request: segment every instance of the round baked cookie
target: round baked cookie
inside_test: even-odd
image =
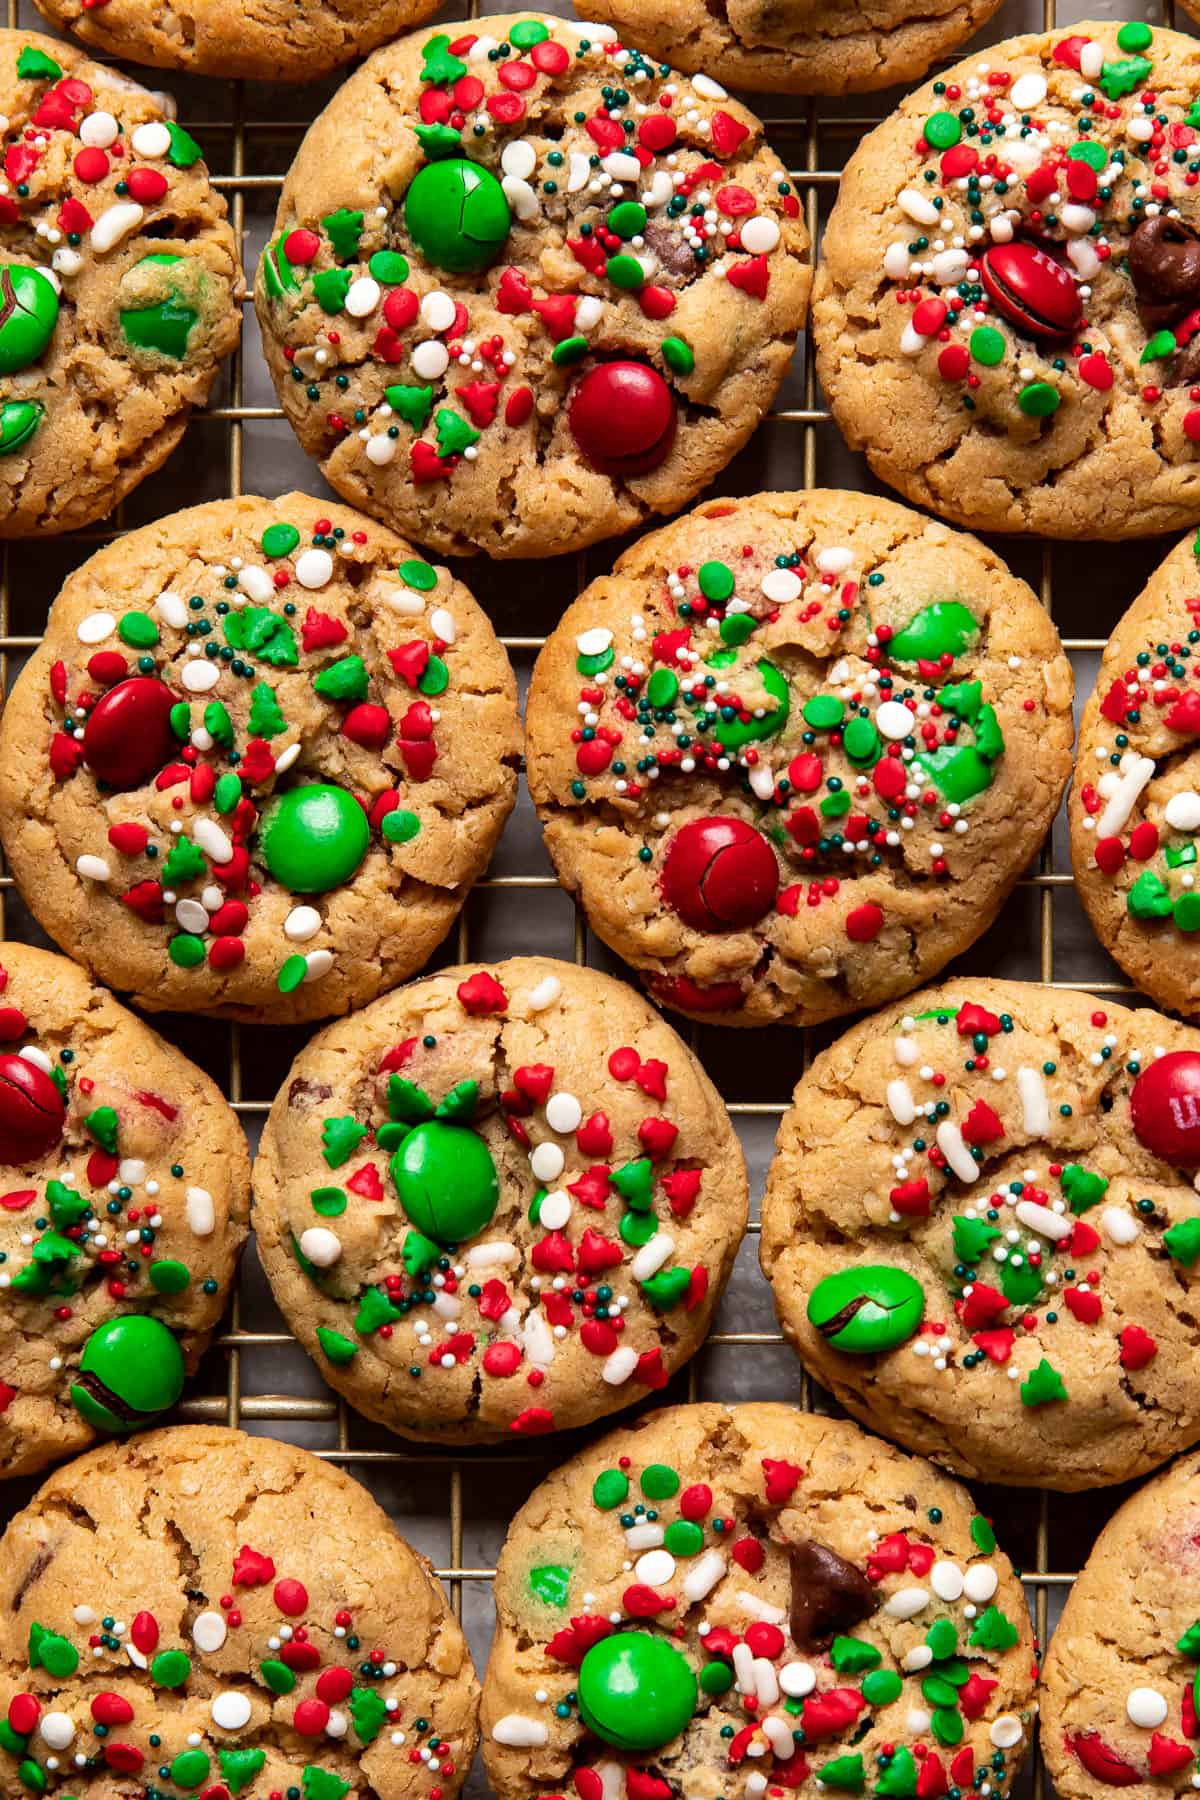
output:
[[[29,1473],[87,1446],[99,1432],[125,1433],[173,1406],[222,1314],[248,1229],[249,1162],[242,1130],[214,1082],[65,959],[8,941],[0,947],[0,1478]]]
[[[680,0],[666,9],[649,0],[576,0],[579,10],[612,26],[640,47],[690,72],[705,73],[731,85],[751,90],[833,95],[871,90],[920,79],[934,62],[956,50],[997,11],[1002,0],[920,0],[875,0],[867,7],[854,0]]]
[[[1195,889],[1200,811],[1200,574],[1194,541],[1190,537],[1173,549],[1120,621],[1104,650],[1096,686],[1083,711],[1069,815],[1075,885],[1097,935],[1139,988],[1161,1004],[1186,1015],[1200,1015],[1200,961],[1192,936],[1200,927],[1200,890]]]
[[[707,76],[690,80],[617,45],[612,29],[516,13],[477,20],[465,31],[421,31],[379,51],[346,83],[309,130],[284,184],[272,239],[261,261],[255,293],[265,352],[289,421],[332,485],[348,500],[444,554],[543,556],[577,549],[691,501],[752,435],[785,375],[807,309],[810,246],[798,199],[758,120]]]
[[[238,343],[243,277],[223,198],[211,187],[199,144],[163,111],[164,101],[65,42],[12,30],[0,30],[0,111],[4,116],[4,188],[0,195],[0,538],[62,532],[101,518],[165,460],[182,436],[190,409],[206,399],[222,361]]]
[[[813,1800],[831,1791],[890,1797],[1008,1796],[1031,1737],[1035,1712],[1033,1641],[1021,1586],[986,1520],[958,1485],[845,1423],[775,1404],[670,1408],[606,1437],[545,1479],[513,1521],[496,1575],[497,1632],[485,1677],[482,1719],[485,1765],[498,1800],[577,1792],[585,1800],[623,1793],[630,1800],[799,1793]]]
[[[1127,1500],[1101,1534],[1070,1592],[1049,1646],[1042,1678],[1042,1746],[1055,1791],[1066,1800],[1099,1800],[1114,1788],[1137,1790],[1138,1800],[1191,1791],[1196,1768],[1195,1722],[1194,1689],[1200,1657],[1200,1585],[1196,1547],[1200,1534],[1200,1507],[1195,1496],[1200,1457],[1183,1458]]]
[[[360,1483],[301,1448],[219,1427],[176,1427],[105,1447],[55,1473],[9,1524],[0,1546],[0,1769],[8,1792],[96,1797],[150,1793],[259,1797],[291,1792],[308,1800],[376,1795],[379,1800],[455,1800],[469,1768],[477,1740],[478,1689],[464,1639],[428,1562],[409,1547]]]
[[[854,1027],[814,1060],[782,1121],[763,1205],[761,1256],[784,1330],[807,1367],[858,1418],[964,1476],[1075,1491],[1140,1475],[1200,1437],[1200,1400],[1194,1379],[1193,1311],[1200,1282],[1200,1199],[1193,1180],[1200,1163],[1200,1034],[1152,1012],[1100,1005],[1087,995],[1011,982],[972,980],[925,991]]]
[[[329,1382],[361,1411],[403,1435],[460,1444],[581,1425],[664,1386],[702,1342],[747,1224],[747,1182],[740,1147],[719,1096],[688,1048],[641,997],[603,974],[542,958],[454,968],[398,991],[319,1034],[298,1056],[269,1116],[253,1175],[258,1248],[281,1310]]]
[[[38,0],[39,10],[59,30],[69,31],[99,52],[152,66],[223,77],[275,81],[312,81],[424,21],[437,10],[437,0],[322,0],[300,7],[282,5],[279,0],[191,0],[186,13],[145,0]]]
[[[814,319],[821,382],[839,425],[879,476],[922,505],[975,528],[1073,538],[1122,538],[1178,529],[1200,518],[1200,411],[1193,395],[1200,377],[1200,134],[1200,41],[1168,30],[1112,20],[1011,39],[950,70],[909,96],[891,118],[864,139],[847,166],[824,240]]]
[[[515,800],[519,729],[513,673],[485,615],[462,585],[384,528],[346,509],[294,494],[220,500],[172,515],[104,547],[69,578],[52,608],[44,640],[17,682],[0,723],[0,838],[23,895],[45,929],[107,985],[132,992],[139,1005],[283,1022],[343,1013],[418,970],[446,934],[487,862]]]
[[[527,712],[527,775],[560,880],[580,897],[596,934],[644,973],[659,1001],[727,1024],[811,1023],[893,998],[934,973],[987,929],[1048,830],[1070,769],[1072,675],[1053,624],[1031,590],[983,545],[889,502],[866,496],[823,490],[712,502],[635,544],[569,608],[537,662]]]

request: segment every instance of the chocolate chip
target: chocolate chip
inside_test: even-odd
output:
[[[827,1644],[835,1634],[847,1630],[873,1614],[881,1603],[878,1592],[859,1569],[823,1543],[803,1537],[789,1545],[791,1580],[790,1630],[794,1641],[800,1649],[818,1649]]]
[[[1128,266],[1145,325],[1154,329],[1173,323],[1200,303],[1200,237],[1181,220],[1160,215],[1143,221],[1133,233],[1128,250]]]

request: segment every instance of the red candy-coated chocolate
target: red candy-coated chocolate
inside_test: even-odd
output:
[[[164,683],[151,677],[134,677],[113,687],[99,701],[88,718],[83,741],[85,762],[95,778],[120,792],[138,787],[155,774],[178,747],[168,720],[176,697]]]
[[[26,1165],[39,1159],[59,1143],[65,1124],[65,1103],[57,1085],[47,1073],[27,1058],[9,1052],[0,1055],[0,1165]]]
[[[715,817],[690,821],[675,834],[667,850],[660,887],[667,904],[695,930],[714,932],[748,927],[764,916],[774,903],[778,889],[778,866],[775,854],[761,833],[740,819]]]
[[[618,361],[595,366],[579,381],[568,414],[570,429],[583,456],[598,472],[621,478],[647,473],[661,464],[669,453],[675,437],[677,419],[674,398],[668,385],[654,369],[635,361]]]
[[[1169,1053],[1150,1063],[1135,1082],[1129,1099],[1134,1133],[1141,1144],[1168,1163],[1185,1168],[1200,1168],[1200,1054],[1192,1050]]]
[[[988,296],[1001,315],[1020,330],[1036,338],[1058,338],[1068,336],[1081,322],[1082,308],[1076,284],[1066,269],[1038,247],[1021,241],[989,248],[980,261],[981,280]]]

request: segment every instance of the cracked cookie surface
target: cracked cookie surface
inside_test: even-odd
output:
[[[162,100],[59,40],[0,30],[0,112],[4,120],[4,185],[0,205],[0,538],[73,530],[104,515],[165,460],[182,436],[191,407],[205,401],[223,360],[238,343],[243,278],[223,198],[211,187],[199,144],[163,112]]]
[[[865,450],[877,475],[923,506],[974,528],[1072,538],[1123,538],[1182,528],[1200,517],[1200,411],[1194,397],[1200,366],[1200,211],[1200,44],[1192,37],[1136,23],[1099,22],[1007,40],[920,88],[858,146],[846,169],[826,234],[813,312],[820,378],[834,414],[853,448]]]
[[[407,987],[322,1032],[298,1057],[271,1111],[254,1172],[256,1241],[278,1302],[325,1377],[361,1411],[405,1435],[448,1442],[485,1441],[583,1424],[660,1388],[700,1345],[733,1262],[746,1222],[747,1184],[740,1147],[718,1096],[689,1050],[643,999],[606,976],[544,958],[523,958],[451,970]]]
[[[0,1765],[6,1790],[106,1800],[136,1792],[198,1792],[257,1800],[291,1790],[309,1800],[425,1800],[437,1792],[453,1800],[469,1768],[476,1742],[477,1687],[462,1633],[428,1564],[396,1533],[384,1512],[357,1482],[301,1448],[223,1428],[176,1427],[101,1449],[56,1473],[9,1524],[0,1545]]]
[[[1200,893],[1195,888],[1200,810],[1200,688],[1191,671],[1200,641],[1200,571],[1192,538],[1173,549],[1120,621],[1105,647],[1095,688],[1083,711],[1069,810],[1070,838],[1076,888],[1100,940],[1140,989],[1165,1006],[1192,1017],[1200,1013],[1200,961],[1192,936],[1200,926]]]
[[[831,1791],[902,1797],[1008,1793],[1030,1742],[1034,1712],[1033,1640],[1022,1588],[987,1521],[955,1482],[845,1423],[774,1404],[669,1408],[611,1434],[545,1479],[514,1520],[496,1572],[497,1633],[485,1677],[482,1723],[486,1770],[500,1800],[576,1792],[584,1799],[662,1800],[678,1791],[705,1800],[794,1792],[814,1797]]]
[[[667,59],[679,69],[706,73],[735,87],[771,92],[834,94],[866,91],[921,79],[935,61],[953,52],[997,11],[1000,0],[830,0],[678,0],[667,10],[645,0],[576,0],[581,13],[615,27],[628,40]]]
[[[1200,1160],[1200,1034],[1152,1012],[1102,1005],[1087,996],[1007,982],[971,980],[924,991],[853,1028],[817,1058],[782,1121],[763,1205],[761,1256],[784,1330],[807,1367],[861,1420],[966,1476],[1069,1490],[1122,1481],[1150,1469],[1200,1436],[1200,1412],[1193,1378],[1200,1202],[1191,1177]]]
[[[0,835],[18,883],[43,927],[101,979],[147,1006],[292,1022],[349,1010],[419,969],[444,937],[489,858],[515,800],[519,731],[514,675],[486,617],[463,585],[383,527],[350,511],[293,493],[272,501],[245,496],[178,512],[101,550],[69,578],[52,609],[45,636],[10,696],[0,727]]]
[[[255,292],[265,352],[290,423],[331,484],[348,500],[447,555],[542,556],[577,549],[690,501],[749,438],[782,382],[807,308],[809,242],[797,197],[758,120],[708,77],[687,78],[618,45],[610,28],[517,14],[477,19],[464,34],[422,31],[378,52],[346,83],[310,130],[287,177]]]
[[[1101,1533],[1071,1590],[1047,1652],[1042,1681],[1042,1746],[1055,1791],[1067,1800],[1098,1800],[1118,1786],[1138,1800],[1191,1789],[1195,1766],[1193,1690],[1200,1651],[1200,1573],[1197,1568],[1200,1514],[1195,1491],[1200,1461],[1193,1453],[1128,1498]]]
[[[885,500],[824,490],[712,502],[636,543],[570,607],[537,661],[526,716],[528,780],[560,880],[580,896],[596,933],[643,973],[658,1000],[727,1024],[810,1023],[889,999],[926,979],[986,930],[1048,829],[1070,769],[1072,675],[1053,625],[1031,590],[983,545]]]
[[[102,53],[161,68],[232,78],[303,81],[316,79],[420,23],[436,10],[438,0],[324,0],[298,8],[283,0],[169,0],[169,4],[139,0],[40,0],[39,9],[52,24]]]
[[[193,1372],[226,1303],[246,1233],[249,1208],[249,1160],[240,1126],[213,1082],[64,958],[15,943],[4,943],[0,956],[0,1478],[28,1474],[89,1445],[99,1430],[143,1424],[177,1400],[185,1372]]]

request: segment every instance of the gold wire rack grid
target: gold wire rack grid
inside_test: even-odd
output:
[[[178,1409],[178,1417],[292,1437],[395,1496],[421,1487],[426,1548],[467,1626],[478,1661],[486,1648],[495,1553],[515,1504],[570,1447],[552,1443],[472,1454],[407,1444],[367,1427],[319,1379],[268,1303],[251,1256],[242,1283],[203,1370]],[[245,339],[214,402],[194,417],[187,469],[167,465],[109,522],[51,545],[0,547],[0,675],[4,689],[38,639],[47,608],[69,568],[138,522],[201,499],[295,486],[320,494],[322,483],[293,443],[264,373],[248,301]],[[225,194],[250,278],[289,162],[327,93],[167,78],[185,119],[206,142],[215,186]],[[1000,974],[1134,1002],[1139,998],[1094,944],[1077,908],[1060,824],[993,929],[957,967],[962,974]],[[545,945],[530,934],[529,915],[554,908],[566,956],[614,969],[548,871],[531,811],[523,806],[438,961],[501,956]],[[783,1344],[756,1261],[757,1218],[713,1334],[664,1399],[777,1397],[832,1411],[832,1403],[803,1376]],[[1163,545],[1064,547],[1008,543],[998,546],[1054,613],[1085,697],[1108,631],[1163,552]],[[864,464],[846,451],[819,396],[811,347],[806,340],[779,403],[719,485],[728,492],[837,485],[876,490]],[[1066,1497],[1020,1490],[990,1490],[980,1501],[996,1518],[1001,1541],[1023,1568],[1039,1640],[1044,1646],[1088,1543],[1122,1494]],[[696,1029],[691,1040],[725,1095],[759,1189],[773,1132],[795,1078],[828,1033],[757,1033],[759,1056],[746,1057],[746,1034]],[[890,107],[887,97],[760,106],[770,136],[802,193],[814,244],[850,150]],[[464,566],[522,677],[567,602],[616,554],[611,545],[527,575],[521,566]],[[218,1075],[252,1142],[302,1035],[157,1017],[151,1020]],[[1074,21],[1102,9],[1086,0],[1009,0],[982,40]],[[7,874],[0,872],[0,937],[39,938]],[[478,1473],[514,1482],[512,1503],[489,1511]],[[46,30],[25,0],[4,0],[9,27]],[[1120,8],[1174,26],[1174,0]],[[29,1483],[0,1490],[0,1527],[27,1495]],[[1039,1756],[1026,1780],[1040,1800],[1046,1781]],[[459,0],[448,13],[472,18],[487,7]],[[565,13],[570,0],[543,0],[542,11]],[[413,1513],[404,1505],[402,1527],[413,1537]],[[468,1793],[487,1793],[477,1768]]]

